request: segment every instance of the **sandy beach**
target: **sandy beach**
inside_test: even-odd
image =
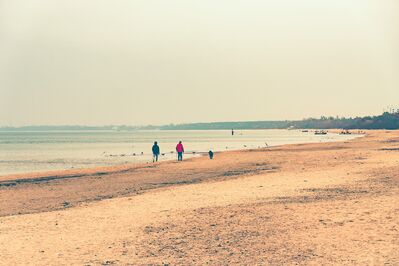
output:
[[[181,163],[172,161],[134,166],[125,166],[8,176],[0,177],[0,265],[7,265],[381,265],[399,265],[399,131],[367,131],[366,136],[345,142],[288,145],[254,150],[217,153],[213,161],[205,157],[189,159]]]

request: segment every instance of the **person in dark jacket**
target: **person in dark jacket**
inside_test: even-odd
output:
[[[152,147],[153,158],[153,162],[157,162],[158,160],[159,155],[160,153],[160,149],[157,143],[157,141],[155,141],[153,146]]]

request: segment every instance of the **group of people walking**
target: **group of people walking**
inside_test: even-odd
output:
[[[153,162],[157,162],[160,154],[160,148],[157,141],[155,141],[152,147],[153,158]],[[176,146],[177,158],[178,161],[183,161],[184,147],[181,140]],[[213,152],[211,151],[208,152],[210,159],[213,159]]]
[[[178,141],[180,142],[176,145],[177,159],[178,161],[182,161],[183,159],[184,147],[182,143],[182,141]],[[152,148],[153,158],[153,162],[157,162],[160,154],[160,148],[156,140]]]

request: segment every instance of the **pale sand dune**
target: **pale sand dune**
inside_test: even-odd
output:
[[[399,265],[399,151],[399,132],[369,132],[367,137],[344,143],[289,145],[261,151],[224,153],[218,155],[214,161],[201,158],[178,164],[170,162],[143,170],[124,173],[128,177],[111,174],[90,186],[85,182],[66,179],[56,180],[49,183],[23,184],[0,188],[0,200],[3,215],[0,219],[0,257],[2,265],[97,265],[101,264],[132,265],[161,265],[166,262],[172,265],[243,265],[320,264]],[[125,188],[112,183],[122,182],[126,187],[142,186],[146,176],[150,179],[156,177],[158,183],[177,179],[170,176],[179,171],[187,174],[178,176],[189,183],[203,173],[207,182],[152,189],[141,195],[131,196],[118,192]],[[73,208],[59,210],[59,201],[74,193],[72,184],[81,186],[81,191],[72,197]],[[114,190],[113,199],[92,202],[92,198],[105,192],[108,188]],[[28,213],[20,193],[27,193],[25,205],[30,207],[41,206],[30,214],[14,215],[19,212]],[[19,203],[12,206],[13,197]],[[51,194],[55,189],[60,197]],[[211,181],[213,176],[219,176],[216,181]],[[94,193],[83,193],[90,188]],[[108,184],[104,179],[114,180]],[[91,177],[80,177],[85,180]]]

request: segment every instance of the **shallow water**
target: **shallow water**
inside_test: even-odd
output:
[[[161,161],[175,159],[176,155],[173,151],[177,142],[182,139],[186,151],[185,158],[197,156],[210,150],[217,151],[257,148],[276,145],[315,142],[326,142],[353,139],[355,135],[339,135],[335,134],[321,135],[314,135],[312,131],[306,133],[296,130],[237,130],[233,137],[230,131],[219,130],[215,131],[157,131],[132,131],[128,132],[108,131],[31,132],[0,132],[0,175],[29,172],[116,165],[128,163],[152,162],[151,148],[153,141],[158,141],[163,155],[159,157]]]

